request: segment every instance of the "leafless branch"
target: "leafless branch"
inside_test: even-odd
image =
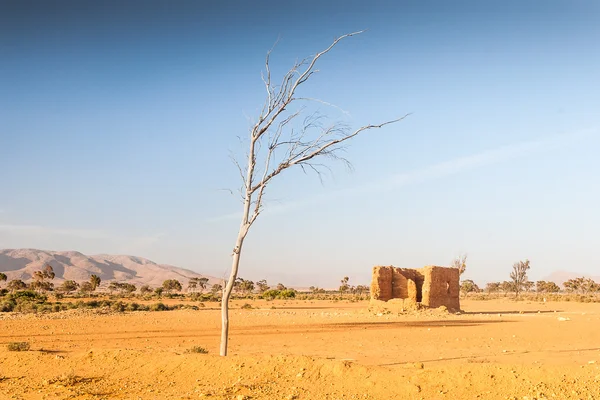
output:
[[[379,128],[401,121],[411,114],[407,114],[400,118],[379,124],[373,124],[364,126],[349,134],[343,134],[343,130],[339,129],[335,126],[328,128],[316,139],[311,143],[303,146],[299,152],[291,154],[285,159],[273,170],[262,178],[260,182],[250,188],[252,194],[269,183],[272,179],[283,171],[295,165],[302,164],[307,162],[318,156],[327,156],[344,161],[348,165],[348,161],[335,155],[336,150],[335,146],[345,142],[355,137],[362,132],[372,129]],[[337,138],[325,140],[322,138],[337,134],[341,134]]]

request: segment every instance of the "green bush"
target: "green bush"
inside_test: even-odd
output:
[[[9,294],[8,298],[16,300],[18,299],[22,299],[30,301],[45,302],[47,301],[47,296],[36,292],[31,290],[24,290],[22,291],[18,291],[14,293]]]
[[[295,290],[291,289],[285,289],[280,292],[279,297],[280,299],[284,299],[295,298],[296,292]]]
[[[296,294],[296,291],[292,289],[286,289],[280,290],[273,289],[263,292],[262,297],[263,299],[272,300],[276,298],[279,299],[286,299],[295,298]]]

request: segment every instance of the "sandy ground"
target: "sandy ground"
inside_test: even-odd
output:
[[[140,312],[102,315],[94,311],[71,311],[41,316],[0,314],[0,399],[320,399],[600,399],[600,304],[516,302],[508,300],[463,301],[464,314],[454,315],[436,311],[404,315],[373,315],[367,312],[368,302],[294,301],[253,301],[254,309],[242,310],[236,302],[231,313],[230,357],[218,357],[220,312],[210,307],[196,311]],[[8,352],[5,344],[12,341],[29,341],[32,349],[27,352]],[[206,347],[208,354],[187,353],[192,346]]]

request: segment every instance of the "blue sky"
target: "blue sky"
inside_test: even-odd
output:
[[[353,173],[336,164],[322,185],[315,176],[292,170],[271,185],[265,214],[257,221],[246,242],[240,276],[299,285],[335,286],[345,274],[356,284],[368,282],[372,265],[419,267],[427,264],[444,265],[461,252],[469,253],[468,277],[480,282],[507,279],[513,261],[531,259],[530,279],[539,279],[558,269],[600,275],[598,240],[600,189],[598,184],[600,137],[600,3],[589,1],[544,1],[469,1],[361,1],[292,3],[264,1],[141,2],[43,1],[1,2],[0,12],[0,248],[27,247],[95,253],[128,253],[222,277],[228,271],[241,207],[237,198],[222,189],[236,189],[241,183],[228,155],[245,153],[236,136],[248,135],[248,119],[256,116],[265,97],[261,79],[265,52],[281,37],[271,59],[275,75],[285,72],[295,60],[327,47],[334,37],[364,28],[368,32],[340,43],[320,64],[320,71],[301,93],[336,104],[349,115],[322,104],[321,111],[354,127],[413,113],[406,121],[355,139],[346,155],[354,164]]]

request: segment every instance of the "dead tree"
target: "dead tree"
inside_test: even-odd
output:
[[[307,112],[306,102],[315,101],[326,104],[322,101],[296,95],[298,89],[318,71],[315,67],[320,58],[327,54],[343,39],[362,33],[362,31],[344,35],[336,39],[323,51],[295,63],[278,84],[273,83],[270,66],[270,56],[273,48],[267,53],[265,65],[266,70],[262,77],[266,93],[266,98],[258,119],[252,124],[249,135],[247,158],[244,166],[233,159],[239,171],[242,182],[241,193],[243,208],[240,227],[232,254],[232,265],[230,275],[225,286],[222,299],[222,324],[220,350],[220,356],[227,356],[229,326],[228,305],[237,277],[244,241],[250,229],[263,209],[263,198],[266,189],[273,179],[292,167],[300,167],[305,171],[312,170],[321,178],[323,168],[327,169],[326,165],[318,161],[325,159],[341,161],[350,167],[350,162],[338,154],[346,142],[364,132],[400,121],[407,116],[377,124],[369,124],[352,131],[345,125],[338,123],[326,124],[327,120],[323,115]]]

